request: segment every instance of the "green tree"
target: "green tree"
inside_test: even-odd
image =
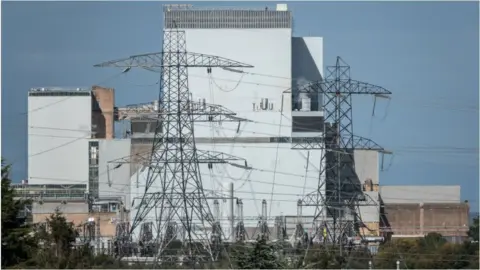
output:
[[[35,233],[40,247],[41,247],[36,258],[37,267],[43,267],[59,269],[63,269],[72,266],[76,266],[76,264],[80,262],[73,260],[75,257],[74,249],[73,249],[75,241],[78,235],[72,223],[68,222],[58,209],[46,220],[46,222],[39,225]],[[78,257],[90,258],[86,248],[79,248],[75,251],[83,255]]]
[[[337,257],[338,250],[334,247],[326,247],[322,245],[313,245],[308,248],[305,252],[307,253],[305,257],[304,264],[302,268],[307,269],[337,269],[341,267],[341,261],[339,262],[340,257]]]
[[[479,241],[479,217],[478,215],[473,219],[473,223],[470,225],[468,233],[468,236],[472,238],[472,240],[477,241]]]
[[[389,242],[383,245],[374,259],[374,268],[395,269],[397,259],[401,262],[401,269],[478,269],[479,258],[478,253],[478,244],[467,241],[460,244],[448,243],[439,233],[431,233],[423,238],[417,239],[401,239]]]
[[[285,265],[283,261],[281,260],[277,249],[264,238],[260,238],[251,246],[248,244],[238,244],[233,246],[231,250],[231,258],[234,268],[243,269],[282,269]]]
[[[30,226],[25,223],[25,216],[21,217],[20,213],[25,210],[25,207],[28,201],[20,200],[15,200],[15,191],[11,186],[11,181],[9,177],[10,165],[6,165],[2,158],[2,167],[1,171],[2,175],[1,192],[1,211],[2,217],[1,224],[2,246],[2,268],[10,267],[24,262],[30,258],[35,252],[36,243],[32,235],[32,231]]]
[[[401,261],[401,267],[410,269],[415,268],[415,263],[421,258],[419,255],[421,249],[420,248],[416,239],[397,239],[388,242],[382,245],[381,246],[377,255],[373,259],[373,264],[376,269],[396,269],[396,261]]]
[[[33,258],[34,266],[38,268],[46,268],[63,269],[67,268],[86,269],[99,268],[103,269],[120,268],[124,268],[127,266],[111,256],[104,254],[95,254],[89,243],[76,243],[78,235],[73,223],[67,221],[58,208],[42,225],[38,226],[35,232],[40,247],[37,253],[37,256]]]

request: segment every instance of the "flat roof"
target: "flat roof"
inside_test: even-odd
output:
[[[397,204],[408,203],[412,204],[417,203],[461,203],[461,195],[460,193],[461,189],[460,185],[403,185],[401,186],[380,186],[379,192],[384,203],[389,204]]]

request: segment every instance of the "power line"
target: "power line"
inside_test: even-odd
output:
[[[80,184],[88,182],[87,180],[77,180],[73,179],[61,178],[41,177],[33,176],[29,178],[33,179],[50,180],[53,182],[59,181],[58,182],[73,184]],[[459,203],[459,200],[450,200],[442,199],[440,200],[429,200],[430,202],[435,203]],[[388,197],[384,199],[401,199],[405,201],[411,201],[418,202],[418,199],[412,199],[400,197]],[[289,193],[278,193],[274,192],[273,195],[284,196],[282,195],[289,196],[302,196],[301,194]],[[135,184],[125,184],[111,183],[111,186],[118,186],[124,188],[130,186],[135,186]],[[290,187],[294,187],[300,189],[304,186],[298,186],[285,184],[277,184],[275,185]],[[295,203],[299,200],[295,199],[275,200],[273,201],[295,202]],[[248,180],[250,181],[255,183],[270,184],[274,184],[258,180]],[[437,192],[430,192],[425,193],[435,195],[435,194],[441,194]],[[251,192],[246,191],[242,191],[238,193],[247,194]],[[125,194],[124,192],[118,193],[112,191],[111,194]],[[308,187],[312,190],[316,190],[316,187]],[[476,202],[479,200],[467,200],[470,202]],[[266,195],[269,195],[269,192],[262,192]],[[203,173],[204,176],[208,176],[210,174]],[[419,191],[419,193],[425,194],[423,191]],[[152,185],[152,187],[158,187],[160,186]],[[139,187],[144,187],[144,185],[139,185]],[[204,190],[214,191],[216,190],[212,190],[206,189]],[[220,177],[223,175],[215,175]],[[256,201],[261,201],[260,199]],[[106,172],[102,173],[105,174]],[[247,180],[249,179],[242,179]]]
[[[421,145],[406,145],[390,148],[388,149],[397,152],[421,152],[430,151],[447,152],[447,154],[462,153],[475,154],[479,154],[479,148],[473,147],[444,146],[440,145],[423,146]],[[79,129],[63,129],[61,128],[49,127],[31,126],[31,128],[40,129],[55,130],[72,131],[76,131],[91,132],[91,131]],[[269,135],[274,137],[278,137],[278,134],[258,131],[245,130],[245,126],[241,130],[242,134],[243,132],[261,135]],[[253,123],[274,125],[272,126],[292,127],[288,125],[283,125],[270,123],[266,123],[258,121],[252,121]],[[217,126],[216,129],[222,129],[234,131],[238,130],[235,128],[230,128],[222,126]],[[210,125],[199,123],[195,123],[196,125],[206,127],[210,127]],[[219,145],[228,144],[224,143],[219,142],[215,143]],[[271,148],[264,146],[256,146],[254,147],[267,148]],[[312,131],[313,129],[306,128],[304,129]],[[75,138],[73,137],[65,136],[65,138]],[[47,137],[51,135],[49,135],[43,135]],[[269,144],[266,141],[265,144]],[[37,135],[40,136],[40,134]]]

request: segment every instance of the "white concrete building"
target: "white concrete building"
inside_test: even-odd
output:
[[[91,92],[86,89],[48,88],[39,88],[29,91],[28,100],[28,182],[35,185],[40,184],[46,185],[65,184],[87,184],[89,176],[88,148],[89,140],[92,136],[92,101]]]
[[[189,86],[194,101],[203,100],[207,103],[220,105],[237,113],[236,117],[247,118],[251,122],[233,123],[195,123],[195,135],[198,149],[221,152],[246,159],[251,171],[226,164],[200,164],[200,173],[204,189],[209,196],[226,192],[222,187],[234,183],[234,196],[243,200],[245,226],[255,229],[261,212],[262,200],[266,200],[269,227],[273,227],[275,218],[281,216],[296,216],[298,199],[315,190],[318,184],[320,163],[322,150],[291,150],[291,137],[317,137],[323,134],[323,112],[318,110],[320,99],[316,96],[297,97],[295,93],[296,87],[310,81],[321,80],[323,75],[323,39],[319,37],[292,37],[292,15],[285,5],[277,5],[277,10],[260,10],[199,9],[193,8],[164,10],[165,27],[185,30],[187,51],[224,57],[254,66],[253,68],[232,70],[213,68],[211,74],[205,69],[189,68]],[[143,170],[132,175],[132,200],[141,196],[146,188],[142,184],[149,170]],[[220,201],[224,221],[222,227],[229,227],[228,215],[229,203]],[[312,216],[315,209],[304,207],[303,216]],[[134,206],[130,215],[133,221],[136,213]],[[155,220],[154,212],[146,219]],[[156,183],[148,192],[155,192]],[[214,200],[209,200],[211,210]]]
[[[28,184],[17,187],[22,196],[33,199],[32,212],[34,222],[39,222],[58,208],[72,220],[76,222],[85,221],[91,211],[89,204],[103,205],[99,211],[106,212],[119,212],[119,204],[128,204],[130,200],[130,181],[129,177],[130,169],[128,165],[107,171],[107,162],[130,154],[130,139],[113,140],[113,106],[114,100],[113,89],[95,86],[91,88],[46,87],[30,89],[28,95]]]

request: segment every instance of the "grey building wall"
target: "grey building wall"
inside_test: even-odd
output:
[[[88,180],[88,141],[91,136],[91,97],[89,91],[74,91],[58,93],[54,91],[47,91],[43,92],[30,92],[28,99],[28,176],[30,184],[86,184]]]
[[[295,110],[298,104],[298,96],[296,92],[297,88],[311,81],[320,81],[323,77],[323,37],[292,37],[292,99],[294,103],[291,109]],[[309,96],[312,100],[312,110],[318,110],[318,106],[323,104],[321,95],[315,95],[313,94]]]
[[[379,222],[380,220],[380,212],[379,193],[374,191],[367,191],[369,192],[364,192],[366,196],[366,201],[362,203],[360,203],[359,210],[359,215],[362,221],[365,222]]]
[[[379,154],[377,151],[361,150],[355,150],[354,152],[355,170],[359,179],[360,183],[364,184],[366,179],[371,179],[373,184],[379,184]]]
[[[468,229],[468,217],[469,207],[468,203],[401,203],[397,204],[393,203],[389,203],[384,205],[381,225],[382,231],[386,233],[385,235],[392,235],[398,237],[412,235],[424,235],[433,232],[439,233],[445,236],[466,236]]]
[[[85,202],[71,202],[63,203],[59,201],[57,202],[46,202],[40,203],[36,202],[32,203],[32,214],[50,214],[54,213],[57,208],[63,213],[88,213],[88,204],[85,200]]]
[[[112,140],[99,140],[99,198],[104,199],[120,197],[128,208],[130,204],[130,168],[129,164],[125,164],[117,168],[111,165],[107,166],[108,162],[114,160],[130,156],[131,143],[130,139],[116,139]]]
[[[236,112],[238,117],[254,120],[254,122],[242,123],[238,132],[238,122],[224,122],[220,125],[205,123],[195,123],[195,134],[196,138],[205,137],[257,137],[290,136],[291,128],[289,121],[291,117],[291,94],[283,92],[291,88],[292,64],[292,55],[291,28],[282,29],[186,29],[187,51],[219,56],[238,61],[255,66],[251,68],[243,68],[244,74],[214,67],[210,76],[205,69],[197,68],[189,68],[189,77],[188,81],[193,100],[205,99],[206,103],[223,105],[226,109]],[[261,109],[259,105],[262,101],[268,99],[269,109]],[[248,75],[248,73],[255,74],[261,75]],[[279,111],[283,110],[283,116]]]
[[[408,186],[380,186],[380,195],[384,204],[397,204],[408,203],[412,204],[427,203],[460,203],[460,185],[449,185],[437,186],[433,185],[429,186]]]

